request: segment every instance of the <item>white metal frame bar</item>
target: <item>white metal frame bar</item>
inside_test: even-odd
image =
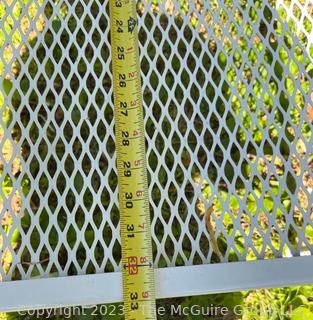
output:
[[[307,284],[313,283],[313,256],[307,256],[270,260],[260,260],[256,261],[190,266],[155,269],[157,298],[162,298],[238,291],[261,288],[267,288]],[[57,308],[70,306],[89,305],[122,301],[122,277],[120,272],[112,273],[53,278],[4,282],[0,284],[0,311],[5,312],[47,308]]]

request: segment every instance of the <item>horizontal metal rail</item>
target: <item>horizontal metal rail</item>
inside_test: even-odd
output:
[[[155,273],[156,279],[156,294],[158,299],[164,298],[239,291],[261,288],[268,288],[297,285],[313,283],[313,256],[269,260],[262,260],[254,261],[179,267],[156,269]],[[118,302],[122,301],[122,277],[120,272],[102,274],[28,280],[4,282],[0,284],[0,311],[4,312],[65,307],[83,305],[91,305]]]

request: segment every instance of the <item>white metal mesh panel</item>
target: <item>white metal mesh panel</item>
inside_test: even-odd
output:
[[[138,3],[142,76],[154,255],[156,267],[187,265],[280,257],[313,253],[313,158],[312,135],[313,112],[312,101],[312,34],[313,2],[290,0],[271,1],[226,0],[220,1],[171,2]],[[109,32],[108,1],[26,1],[0,1],[0,56],[1,156],[0,273],[2,280],[120,271],[119,214],[117,196]]]

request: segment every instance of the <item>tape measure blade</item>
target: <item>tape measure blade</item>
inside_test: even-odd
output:
[[[125,318],[139,320],[156,319],[155,296],[155,283],[153,269],[153,262],[151,236],[147,178],[144,130],[138,43],[136,8],[136,1],[122,0],[110,0],[110,13],[111,35],[113,78],[115,125],[118,175],[121,237],[122,245],[122,264]]]

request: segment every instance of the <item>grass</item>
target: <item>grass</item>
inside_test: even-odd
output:
[[[282,6],[277,9],[280,20],[274,18],[270,6],[274,7],[274,1],[261,12],[261,2],[255,0],[253,8],[248,8],[246,0],[242,0],[230,24],[227,10],[232,9],[233,1],[227,0],[221,9],[217,1],[210,1],[211,11],[204,14],[201,1],[190,2],[184,1],[180,4],[181,13],[176,15],[175,2],[167,1],[165,14],[161,14],[158,1],[154,1],[150,15],[146,16],[145,23],[148,30],[153,24],[153,16],[159,16],[160,28],[167,29],[169,15],[175,15],[175,25],[168,29],[168,42],[162,42],[164,36],[157,27],[153,33],[154,43],[149,43],[141,67],[144,74],[149,75],[150,87],[143,88],[144,102],[150,106],[154,118],[147,118],[146,133],[155,143],[155,150],[148,155],[149,167],[158,171],[158,184],[152,187],[152,201],[155,208],[161,208],[163,221],[157,219],[154,232],[161,243],[164,235],[164,222],[170,221],[172,204],[177,203],[178,188],[183,186],[186,200],[192,202],[195,188],[190,184],[184,185],[185,171],[190,170],[194,184],[200,184],[203,196],[196,201],[196,213],[205,220],[211,239],[199,244],[203,255],[213,248],[210,262],[269,259],[278,255],[287,256],[303,248],[298,236],[299,229],[305,236],[308,244],[313,245],[313,224],[304,224],[304,213],[313,214],[309,206],[313,180],[311,172],[303,172],[301,165],[304,158],[313,172],[313,156],[308,157],[307,145],[312,141],[312,106],[305,104],[311,89],[313,47],[309,48],[305,33],[299,33],[299,42],[290,58],[290,50],[293,45],[292,32],[296,32],[296,26]],[[46,141],[53,142],[57,131],[62,127],[64,138],[55,142],[56,157],[61,159],[69,143],[73,147],[72,154],[64,162],[64,173],[70,176],[75,172],[74,189],[67,193],[64,207],[57,212],[57,224],[48,234],[50,246],[54,251],[59,243],[56,228],[64,231],[68,224],[68,212],[74,212],[76,224],[80,230],[84,227],[85,211],[90,211],[93,204],[93,195],[100,190],[101,178],[110,169],[105,154],[97,159],[101,172],[92,170],[92,163],[98,154],[99,140],[89,140],[91,125],[96,126],[100,142],[108,136],[103,122],[96,122],[100,111],[107,102],[105,95],[110,90],[111,80],[107,74],[103,75],[103,61],[107,61],[111,51],[104,45],[98,58],[94,60],[94,49],[89,45],[85,46],[84,58],[80,58],[78,46],[69,45],[70,34],[61,27],[61,19],[68,19],[68,30],[75,30],[77,23],[65,4],[60,6],[60,17],[52,20],[52,30],[45,30],[45,20],[38,12],[38,4],[25,0],[15,5],[11,16],[6,16],[5,5],[11,5],[12,1],[0,1],[0,21],[4,21],[4,30],[0,30],[0,44],[3,48],[0,64],[0,74],[4,76],[2,92],[11,96],[10,106],[5,105],[4,96],[0,93],[0,105],[2,109],[1,147],[3,160],[12,165],[12,173],[3,177],[3,163],[1,169],[3,195],[8,199],[13,192],[11,207],[3,216],[1,224],[5,234],[11,236],[11,250],[19,250],[21,236],[18,230],[12,230],[12,221],[18,217],[25,234],[31,230],[32,215],[26,211],[21,213],[21,197],[13,187],[13,180],[24,174],[19,157],[12,159],[13,151],[12,141],[16,144],[20,142],[24,131],[28,132],[31,142],[23,140],[20,157],[26,162],[31,155],[32,143],[37,142],[43,129],[47,141],[41,140],[38,149],[41,159],[33,158],[29,170],[30,177],[24,175],[21,184],[24,195],[29,197],[32,211],[39,217],[39,226],[46,231],[49,219],[47,208],[40,209],[40,195],[49,191],[48,209],[53,213],[57,210],[58,192],[63,193],[68,180],[65,175],[58,175],[56,191],[50,191],[47,176],[43,174],[38,178],[38,189],[31,190],[31,184],[48,152],[49,147]],[[209,300],[221,304],[236,303],[259,308],[267,304],[281,306],[299,306],[303,302],[308,313],[312,311],[312,287],[292,288],[254,291],[242,293],[180,299],[173,301],[186,305]],[[45,76],[37,77],[38,63],[30,57],[29,48],[36,48],[38,35],[45,31],[44,44],[48,47],[53,46],[54,33],[60,32],[60,43],[53,47],[51,58],[45,61],[45,74],[54,79],[50,89],[45,95],[45,107],[39,105],[40,96],[48,85]],[[77,274],[86,261],[86,247],[77,243],[78,233],[72,226],[65,230],[70,248],[76,248],[76,258],[79,266],[71,264],[66,273]],[[117,183],[116,173],[112,170],[107,175],[109,185],[102,190],[101,207],[93,208],[92,219],[98,229],[102,222],[102,210],[110,207],[110,189],[114,189]],[[179,256],[174,259],[174,241],[169,238],[164,243],[167,259],[160,257],[159,268],[169,264],[182,265],[186,262]],[[67,59],[63,60],[64,49],[72,62],[78,61],[76,75],[71,75],[68,91],[63,92],[62,77],[54,75],[55,63],[59,64],[63,77],[70,78],[71,66]],[[38,269],[33,266],[30,253],[24,249],[21,261],[24,273],[31,267],[33,278],[40,275]],[[79,128],[82,140],[73,139],[73,128],[68,121],[63,109],[56,106],[56,95],[62,95],[62,103],[75,126]],[[207,125],[212,129],[205,132],[205,143],[197,153],[199,166],[192,163],[192,154],[197,146],[197,138]],[[186,235],[182,244],[182,252],[194,264],[203,263],[199,254],[190,259],[191,241]],[[195,132],[188,132],[188,124],[193,117],[193,106],[199,100],[201,87],[207,97],[201,101],[199,115],[193,119]],[[5,247],[1,265],[6,275],[12,268],[12,252]],[[19,91],[12,87],[13,78],[20,75],[21,66],[29,62],[28,75],[21,76]],[[163,117],[160,104],[151,104],[153,90],[159,93],[159,100],[169,108],[168,117]],[[84,233],[86,244],[91,247],[96,236],[90,223]],[[177,30],[182,28],[186,42],[177,43],[178,52],[173,56],[171,47],[177,40]],[[57,256],[62,268],[67,264],[68,250],[62,245]],[[40,233],[35,228],[30,235],[31,246],[36,250],[40,244]],[[156,56],[155,44],[162,44],[163,56],[156,59],[156,69],[151,73],[151,62]],[[88,78],[86,89],[81,87],[81,80],[88,71],[88,65],[91,61],[95,75]],[[104,258],[103,246],[99,242],[95,248],[95,259],[100,266]],[[180,236],[181,227],[177,218],[172,221],[171,229],[176,241]],[[106,223],[103,228],[103,239],[108,246],[112,237],[111,227]],[[49,251],[44,247],[40,253],[41,265],[46,268],[49,262]],[[199,30],[199,37],[192,44],[193,54],[188,54],[187,42],[192,40],[193,28]],[[52,176],[57,169],[58,161],[51,157],[46,174]],[[113,120],[113,111],[108,105],[102,115],[108,124]],[[194,73],[198,85],[191,85],[191,74],[198,59],[203,66]],[[180,218],[184,221],[188,215],[186,203],[178,204]],[[112,158],[115,148],[111,136],[106,142],[107,154]],[[163,153],[174,122],[178,129],[172,136],[170,149]],[[193,237],[198,233],[197,223],[194,219],[189,222],[189,230]],[[42,63],[46,51],[41,44],[36,51],[38,61]],[[175,183],[168,186],[168,171],[175,166]],[[120,260],[120,246],[116,241],[113,248],[114,261]],[[91,17],[86,16],[82,22],[86,31],[92,31]],[[118,221],[118,209],[113,207],[110,214],[114,226]],[[85,44],[85,36],[81,31],[75,39],[80,47]],[[102,36],[95,30],[92,34],[93,43],[98,46]],[[297,192],[299,207],[291,208],[291,196]],[[83,194],[83,207],[76,207],[76,193]],[[87,141],[91,156],[81,157],[83,146]],[[269,32],[265,22],[272,23],[273,29],[266,44],[263,39]],[[104,269],[88,263],[87,274]],[[11,127],[12,140],[4,140],[4,129]],[[16,110],[20,110],[21,125],[12,122]],[[291,215],[295,226],[287,227],[285,211]],[[92,172],[91,189],[85,188],[84,180]],[[303,173],[303,188],[297,189],[296,178]],[[55,114],[55,122],[45,126],[50,111]],[[202,180],[199,167],[207,167],[207,180]],[[310,34],[312,26],[309,20],[304,20],[304,30]],[[99,8],[95,2],[91,7],[91,15],[98,16]],[[283,231],[288,235],[289,247],[281,243]],[[39,125],[31,122],[31,112],[37,112]],[[74,11],[81,18],[85,10],[78,4]],[[158,159],[163,154],[167,167],[158,167]],[[20,273],[16,267],[12,273],[12,279],[21,279]],[[106,272],[115,270],[114,264],[108,261],[105,267]],[[169,104],[168,90],[172,90],[176,102]],[[210,54],[202,54],[202,47],[207,40]],[[45,15],[50,18],[52,14],[51,4],[45,7]],[[27,95],[29,107],[22,107],[22,95]],[[217,112],[208,117],[209,103],[215,107]],[[144,45],[148,36],[141,31],[139,40]],[[95,96],[94,106],[89,104],[88,91]],[[145,5],[143,1],[138,7],[138,15],[144,13]],[[207,151],[212,153],[214,160],[207,165]],[[246,181],[250,181],[253,188],[247,196]],[[180,148],[183,138],[188,139],[188,148]],[[158,75],[165,73],[165,83],[160,85]],[[28,89],[35,78],[38,91]],[[104,31],[108,22],[100,18],[99,23]],[[164,58],[170,59],[171,69],[166,70]],[[82,172],[74,171],[78,159],[81,164]],[[4,74],[5,65],[11,65],[11,74]],[[162,133],[156,133],[155,124],[162,124]],[[165,188],[171,203],[162,200]],[[20,57],[12,61],[14,49],[19,51]],[[224,153],[231,149],[229,161],[224,161]],[[102,90],[94,91],[98,81],[102,81]],[[221,145],[213,149],[217,133]],[[258,228],[251,229],[251,220],[258,221]],[[22,15],[22,4],[28,6],[27,15]],[[258,175],[252,177],[252,166],[257,166]],[[215,39],[210,38],[207,27],[213,29]],[[185,26],[183,16],[188,16],[191,25]],[[175,155],[179,155],[182,167],[176,165]],[[248,248],[245,242],[249,235],[253,244]],[[295,18],[300,19],[301,11],[294,9]],[[213,15],[218,13],[220,23],[214,23]],[[295,131],[301,122],[301,139]],[[205,25],[198,19],[199,11],[203,14]],[[79,104],[73,104],[73,95],[78,96]],[[234,183],[235,190],[229,191],[229,183]],[[58,273],[58,269],[51,267],[50,274]],[[27,37],[27,45],[21,41],[23,34]],[[216,98],[216,88],[220,88],[221,96]],[[284,118],[285,113],[291,114],[288,123]],[[296,153],[291,152],[291,144],[296,145]],[[240,161],[243,150],[248,158]],[[235,136],[237,144],[231,142],[230,135]],[[243,20],[243,12],[248,14],[249,20]],[[285,168],[290,162],[292,170],[287,172]],[[252,34],[257,24],[259,35]],[[263,147],[262,158],[256,151]],[[246,315],[244,319],[254,319],[254,315]],[[244,36],[239,33],[241,24],[244,30]],[[83,117],[88,107],[88,120]],[[236,166],[241,176],[234,175]],[[308,118],[303,122],[304,109]],[[176,85],[176,77],[180,77],[180,84]],[[226,126],[220,129],[222,118]],[[172,301],[160,301],[165,306]],[[299,65],[303,66],[305,73],[301,73]],[[283,32],[287,24],[290,32]],[[278,86],[284,76],[283,87]],[[264,234],[268,235],[268,242],[264,241]],[[0,249],[4,245],[0,235]],[[187,67],[182,68],[183,57]],[[279,139],[283,130],[285,139]],[[234,228],[239,220],[240,229]],[[185,91],[191,94],[186,100]],[[10,41],[5,43],[5,33]],[[206,81],[210,72],[211,82]],[[257,21],[260,13],[263,21]],[[254,138],[249,141],[248,132]],[[223,179],[218,173],[223,170]],[[291,3],[284,0],[286,7]],[[243,200],[246,210],[242,211]],[[234,245],[229,247],[230,238]],[[213,56],[217,62],[214,68]],[[182,116],[177,106],[181,106]]]

